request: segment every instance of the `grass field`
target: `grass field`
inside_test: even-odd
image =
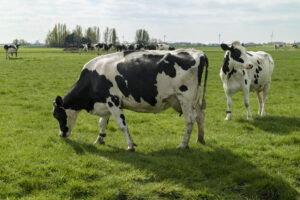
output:
[[[240,92],[233,97],[232,121],[224,121],[226,108],[226,99],[219,76],[219,72],[224,53],[220,48],[212,47],[200,48],[207,54],[210,63],[208,80],[205,131],[206,145],[196,144],[196,125],[193,132],[188,150],[176,150],[177,145],[181,142],[185,129],[183,117],[179,117],[174,111],[168,110],[159,114],[143,114],[125,111],[132,137],[138,145],[136,153],[126,152],[127,147],[124,135],[117,127],[116,122],[112,119],[107,127],[106,146],[92,145],[99,132],[98,117],[89,115],[85,111],[81,112],[71,136],[67,139],[60,138],[58,134],[58,124],[52,115],[52,103],[57,95],[63,96],[77,79],[84,64],[97,54],[64,53],[61,49],[19,47],[19,58],[6,61],[3,47],[0,50],[0,199],[116,199],[120,200],[131,199],[241,199],[288,200],[299,199],[300,186],[300,50],[289,49],[276,51],[271,47],[252,47],[247,50],[263,50],[268,52],[274,57],[275,65],[269,97],[266,108],[267,117],[257,116],[258,105],[255,93],[250,94],[250,106],[254,119],[246,121],[246,111],[243,104],[243,96]]]

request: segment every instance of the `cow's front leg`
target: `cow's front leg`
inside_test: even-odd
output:
[[[261,115],[262,113],[262,108],[263,102],[262,101],[263,97],[262,96],[262,92],[257,92],[259,91],[256,92],[257,96],[259,105],[258,115]]]
[[[244,94],[244,104],[246,108],[247,112],[247,119],[252,119],[252,115],[250,111],[249,98],[249,89],[251,88],[247,87],[245,87],[243,88]]]
[[[108,123],[109,121],[109,117],[110,117],[108,114],[107,116],[101,117],[99,121],[100,131],[99,135],[95,142],[93,143],[96,144],[105,144],[104,139],[104,138],[106,135],[105,131]]]
[[[228,93],[226,93],[227,101],[227,107],[226,116],[225,120],[231,120],[231,114],[232,100],[232,95]]]
[[[116,105],[110,102],[108,103],[109,107],[109,110],[115,119],[120,129],[125,135],[127,141],[128,147],[128,151],[135,151],[134,145],[135,146],[137,146],[132,139],[130,134],[128,128],[126,121],[125,116],[121,108]]]
[[[195,120],[196,116],[196,110],[194,109],[193,108],[190,102],[192,102],[184,99],[179,98],[181,106],[185,120],[186,127],[185,134],[181,143],[178,147],[180,149],[185,149],[189,148],[188,145],[191,134]]]

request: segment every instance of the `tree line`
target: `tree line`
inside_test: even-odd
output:
[[[48,32],[45,42],[46,46],[51,47],[69,47],[78,46],[85,43],[89,43],[93,44],[101,42],[101,35],[99,27],[95,26],[93,27],[89,27],[83,32],[82,26],[77,25],[73,31],[68,30],[66,24],[61,24],[59,23],[54,25],[53,29]],[[106,44],[114,44],[112,45],[120,44],[120,42],[115,28],[106,27],[103,34],[102,42]],[[155,39],[150,39],[149,32],[144,29],[137,29],[135,37],[135,42],[138,44],[143,44],[145,45],[151,43],[156,43],[159,41]]]

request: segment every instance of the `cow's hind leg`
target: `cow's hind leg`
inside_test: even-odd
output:
[[[232,100],[232,95],[227,93],[226,92],[227,102],[227,107],[226,116],[225,120],[231,120],[231,114]]]
[[[110,115],[106,115],[108,116],[101,117],[99,121],[100,128],[100,132],[98,137],[94,143],[95,144],[105,144],[104,139],[104,138],[106,135],[105,131],[107,124],[108,124]]]
[[[178,147],[180,149],[184,149],[189,148],[188,145],[191,134],[195,120],[196,116],[196,112],[191,103],[191,101],[186,100],[182,98],[179,98],[179,99],[181,106],[182,110],[185,120],[186,127],[185,134],[181,143]]]
[[[197,113],[196,120],[198,128],[198,135],[197,142],[204,144],[205,144],[204,135],[204,127],[205,111],[205,105],[201,105],[197,104],[196,109],[196,115]]]
[[[270,84],[268,84],[264,87],[263,94],[263,100],[262,107],[261,116],[265,116],[266,114],[265,110],[265,106],[267,99],[268,92],[269,90]]]
[[[262,114],[262,110],[263,100],[262,102],[263,97],[262,94],[263,96],[262,92],[256,92],[258,100],[259,106],[258,115],[261,115]]]

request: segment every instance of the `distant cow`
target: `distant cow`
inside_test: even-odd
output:
[[[169,46],[170,47],[168,44],[157,44],[157,48],[155,49],[160,50],[169,50]]]
[[[115,45],[115,49],[118,51],[122,51],[126,50],[126,46],[123,44],[119,44],[121,45]]]
[[[169,50],[175,50],[175,47],[169,47],[168,51]]]
[[[147,50],[156,50],[156,45],[150,44],[151,45],[146,45],[145,48]]]
[[[270,54],[262,51],[254,52],[251,51],[247,52],[245,48],[238,41],[234,41],[231,46],[225,44],[221,44],[221,48],[226,52],[224,58],[223,64],[220,71],[220,76],[223,83],[223,87],[227,98],[227,114],[225,120],[230,120],[231,118],[232,95],[239,91],[244,91],[244,104],[247,110],[247,118],[252,118],[249,106],[249,91],[257,92],[256,93],[258,97],[259,107],[258,115],[265,116],[265,105],[271,81],[271,77],[274,67],[274,62]]]
[[[10,53],[12,57],[14,52],[17,58],[17,55],[18,49],[20,45],[18,44],[11,44],[9,45],[4,45],[4,47],[6,54],[6,59],[9,59],[9,55]]]
[[[79,47],[80,53],[84,52],[84,51],[88,53],[88,48],[89,50],[88,45],[89,44],[81,44]]]
[[[298,48],[297,44],[292,44],[292,48]]]
[[[204,143],[204,120],[206,103],[205,96],[208,68],[208,59],[202,51],[194,50],[189,50],[163,51],[138,51],[118,52],[94,58],[85,64],[78,80],[63,98],[58,95],[53,104],[54,108],[53,113],[54,117],[58,120],[60,129],[60,136],[67,137],[70,135],[78,115],[81,110],[85,110],[91,114],[100,116],[100,133],[95,143],[104,144],[105,131],[110,115],[113,115],[119,127],[125,133],[129,151],[134,151],[135,144],[130,135],[124,114],[122,109],[129,109],[137,112],[150,113],[157,113],[171,107],[176,111],[183,114],[185,119],[186,129],[182,142],[178,148],[188,148],[188,144],[195,120],[198,125],[198,142]],[[203,91],[203,95],[202,102],[200,102],[201,90],[201,81],[204,68],[206,68]]]
[[[276,44],[274,45],[275,49],[286,48],[286,45],[284,44]]]

